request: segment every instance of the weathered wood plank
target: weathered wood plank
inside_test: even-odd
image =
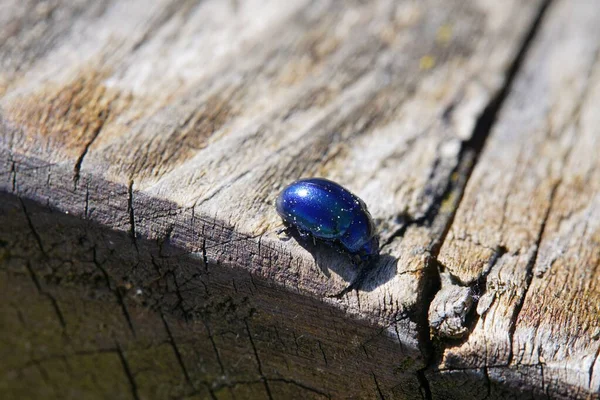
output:
[[[382,2],[376,5],[355,3],[340,9],[337,3],[298,5],[299,11],[281,5],[233,10],[223,2],[207,2],[183,14],[175,4],[171,9],[173,21],[148,7],[116,5],[72,34],[89,38],[90,45],[78,43],[75,59],[64,60],[64,52],[75,53],[69,40],[21,77],[28,83],[7,88],[2,103],[7,147],[20,155],[33,156],[50,163],[72,160],[75,181],[82,173],[104,178],[192,209],[197,214],[235,223],[236,230],[270,241],[279,222],[271,203],[279,187],[297,176],[325,175],[349,186],[368,202],[387,239],[411,220],[418,220],[436,205],[457,165],[461,141],[469,138],[476,118],[502,81],[502,75],[536,9],[535,3],[505,5],[434,2],[430,4]],[[433,240],[429,229],[415,228],[388,248],[394,257],[405,258],[393,280],[384,287],[375,279],[376,292],[364,305],[378,312],[382,293],[386,291],[402,305],[388,310],[392,316],[415,304],[422,261],[410,255],[416,246],[428,247]],[[202,28],[205,19],[217,12],[229,13],[233,27],[249,19],[274,18],[259,34],[245,25],[239,35],[250,37],[244,47],[220,49],[232,57],[208,57],[196,47],[224,35],[213,47],[225,46],[229,42],[226,33]],[[301,268],[300,286],[318,283],[328,289],[318,295],[337,294],[355,274],[339,256],[331,269],[343,270],[344,280],[337,274],[327,277],[313,268]],[[112,31],[103,44],[103,35],[87,35],[123,13],[131,13],[133,32]],[[278,245],[306,260],[312,257],[292,242]],[[197,68],[187,78],[177,61],[182,57]],[[148,63],[164,52],[178,56],[158,58],[166,67],[148,69]],[[165,24],[156,27],[156,18]]]
[[[443,375],[483,374],[488,381],[488,397],[501,398],[508,383],[531,391],[535,397],[570,398],[591,396],[596,399],[600,392],[600,370],[598,362],[600,347],[600,249],[598,237],[600,216],[600,171],[597,103],[600,99],[600,10],[594,2],[582,1],[560,1],[554,4],[537,40],[478,162],[439,256],[445,274],[450,278],[434,300],[429,318],[436,319],[445,302],[465,305],[462,338],[444,350],[439,371],[431,374],[434,380],[449,379]],[[443,397],[453,392],[442,385],[432,384]],[[447,326],[442,325],[440,335],[448,334]]]
[[[134,396],[157,392],[152,378],[136,378],[147,370],[163,371],[176,364],[185,366],[162,388],[174,396],[200,395],[288,395],[303,384],[335,397],[345,395],[411,398],[429,395],[422,373],[428,350],[426,314],[429,296],[437,284],[436,256],[474,159],[473,134],[478,117],[504,87],[505,75],[541,7],[542,1],[465,1],[283,2],[164,1],[156,2],[56,2],[38,14],[26,13],[20,4],[10,4],[12,28],[1,31],[0,114],[3,189],[9,206],[4,221],[14,221],[14,212],[31,215],[2,233],[8,252],[8,283],[34,276],[62,323],[54,333],[64,330],[96,350],[99,346],[71,329],[73,321],[84,321],[85,311],[63,307],[79,296],[95,311],[94,295],[108,289],[123,319],[108,325],[120,336],[107,347],[124,365],[133,359]],[[274,233],[280,224],[272,205],[279,188],[293,179],[310,175],[326,176],[348,186],[368,203],[383,237],[383,256],[379,265],[363,277],[358,289],[336,298],[359,274],[345,257],[322,248],[304,249],[295,242],[281,242]],[[84,291],[62,297],[61,281],[78,275]],[[194,349],[215,355],[207,373]],[[251,314],[237,315],[222,305],[227,298]],[[149,333],[159,324],[164,346]],[[148,359],[164,357],[167,367],[152,364]],[[107,252],[105,263],[97,261],[95,252]],[[316,376],[315,359],[326,364]],[[174,345],[188,337],[190,347]],[[91,284],[100,276],[103,290]],[[34,257],[25,250],[39,247]],[[306,339],[305,352],[298,335]],[[237,351],[249,358],[241,362]]]
[[[365,321],[348,318],[344,311],[302,294],[284,290],[272,280],[251,276],[247,271],[206,264],[168,242],[140,239],[134,245],[128,235],[67,214],[54,212],[34,202],[3,195],[0,222],[3,228],[0,257],[2,261],[1,345],[0,392],[24,398],[45,397],[103,397],[104,382],[114,380],[118,395],[127,398],[182,397],[207,393],[214,398],[232,398],[228,394],[231,389],[242,398],[267,398],[266,386],[274,398],[324,398],[356,393],[375,398],[378,384],[386,397],[420,398],[411,358],[396,342]],[[71,374],[70,369],[78,369],[82,375]],[[99,365],[92,364],[97,355]]]

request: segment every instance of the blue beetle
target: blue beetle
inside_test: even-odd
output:
[[[340,185],[327,179],[320,178],[299,179],[286,187],[279,195],[276,202],[276,209],[286,225],[296,228],[301,236],[312,235],[312,237],[329,243],[337,243],[349,253],[357,256],[363,261],[371,259],[379,254],[379,239],[375,232],[374,224],[365,204],[362,200]]]

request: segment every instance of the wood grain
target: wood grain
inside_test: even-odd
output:
[[[444,349],[439,374],[463,374],[467,371],[483,372],[489,381],[492,393],[498,390],[498,383],[529,382],[536,397],[569,398],[600,392],[598,361],[600,322],[598,287],[600,281],[598,235],[598,188],[600,165],[596,155],[599,149],[597,104],[600,94],[599,42],[588,38],[600,36],[600,12],[591,2],[560,2],[554,5],[502,111],[470,180],[447,237],[438,256],[445,272],[453,278],[453,283],[447,281],[447,288],[466,288],[477,301],[463,327],[468,328],[461,342]],[[435,299],[444,303],[451,299]]]
[[[283,290],[274,280],[257,277],[240,268],[231,269],[220,264],[206,264],[168,239],[159,240],[138,239],[134,243],[126,232],[119,232],[75,216],[54,212],[35,202],[4,196],[1,202],[0,222],[8,234],[3,234],[0,256],[2,260],[1,345],[0,392],[19,398],[100,398],[111,397],[131,399],[156,398],[330,398],[355,393],[373,397],[380,391],[386,397],[420,398],[411,354],[366,321],[348,318],[345,312],[322,301],[291,290]],[[215,241],[227,242],[217,233],[224,230],[212,222],[205,227]]]
[[[261,7],[246,3],[238,9],[224,2],[203,2],[184,11],[178,4],[153,8],[120,4],[110,5],[73,35],[91,39],[77,44],[76,59],[61,63],[63,52],[72,52],[69,40],[13,80],[26,79],[27,84],[9,86],[2,100],[5,143],[21,155],[63,165],[71,161],[76,185],[83,173],[123,185],[189,209],[198,214],[234,224],[237,231],[253,236],[260,235],[263,243],[273,242],[307,261],[312,256],[292,242],[281,245],[272,233],[280,224],[272,205],[279,188],[295,178],[314,175],[326,176],[350,187],[368,203],[386,241],[408,221],[419,220],[433,207],[446,188],[452,171],[457,167],[461,141],[469,139],[476,117],[502,83],[502,74],[536,10],[534,3],[496,8],[492,3],[400,3],[381,1],[375,6],[356,2],[341,9],[336,3],[311,4],[297,3],[294,9],[276,3]],[[386,249],[394,258],[403,258],[394,279],[385,287],[379,286],[363,303],[368,309],[379,312],[381,295],[388,290],[391,318],[416,304],[423,255],[412,257],[414,246],[427,247],[432,240],[429,229],[416,227]],[[317,283],[329,289],[319,295],[336,294],[355,274],[340,257],[333,269],[344,269],[345,280],[337,274],[327,277],[313,268],[301,268],[300,286]],[[111,31],[105,41],[101,27],[118,13],[132,19],[132,32]],[[229,23],[207,30],[207,20],[224,13]],[[245,38],[244,47],[230,41],[232,30],[237,38]],[[160,53],[159,65],[147,66]],[[517,21],[510,29],[503,21]]]
[[[0,37],[0,136],[5,264],[5,282],[39,292],[37,303],[53,309],[59,324],[47,331],[51,338],[63,331],[82,342],[72,354],[105,349],[107,366],[119,362],[133,398],[150,396],[158,390],[143,371],[168,376],[160,388],[173,397],[193,395],[203,398],[303,396],[413,398],[452,395],[451,383],[461,382],[450,368],[472,368],[491,379],[492,358],[471,360],[486,353],[474,342],[480,325],[488,320],[500,334],[488,337],[499,350],[522,337],[515,317],[528,314],[528,297],[536,294],[533,262],[556,250],[541,251],[552,226],[562,229],[553,217],[561,191],[575,171],[594,171],[594,162],[576,167],[568,163],[578,140],[589,153],[593,148],[593,134],[565,133],[588,102],[573,105],[588,87],[579,74],[592,74],[594,52],[597,12],[582,0],[563,22],[557,15],[570,7],[559,1],[527,65],[482,154],[488,126],[520,65],[546,2],[444,1],[309,2],[188,0],[75,2],[55,1],[40,3],[10,2]],[[272,205],[279,190],[290,181],[305,176],[323,176],[342,183],[366,201],[382,236],[382,258],[374,269],[359,271],[346,257],[327,248],[280,241],[275,232],[281,225]],[[99,315],[106,295],[121,317],[99,335],[102,346],[71,326],[87,326],[86,311],[67,306],[77,298]],[[559,393],[590,392],[597,377],[584,384],[576,375],[549,375],[541,381],[511,376],[512,383]],[[492,303],[499,317],[476,319],[472,310],[492,301],[493,275],[506,262],[515,293]],[[459,294],[468,300],[471,286],[482,292],[452,320],[453,334],[443,335],[446,325],[427,321]],[[578,241],[591,263],[597,255],[584,228]],[[572,237],[565,231],[552,239],[568,256]],[[443,356],[439,370],[429,335],[430,322]],[[165,357],[181,367],[176,370],[150,362]],[[580,310],[593,307],[597,289],[585,286],[591,295]],[[587,313],[585,334],[594,334],[593,313]],[[589,342],[577,344],[578,354],[593,355]],[[541,338],[525,337],[526,346],[538,349]],[[447,349],[446,335],[465,342]],[[537,77],[538,63],[558,60],[548,67]],[[585,210],[592,201],[582,196],[578,207]],[[10,378],[17,365],[5,368]],[[518,362],[510,349],[509,364]],[[461,235],[477,237],[475,245]],[[595,279],[591,269],[583,282]],[[428,306],[441,281],[441,291]],[[6,308],[14,315],[23,307]],[[458,213],[444,242],[458,204]],[[534,81],[534,91],[523,88]]]

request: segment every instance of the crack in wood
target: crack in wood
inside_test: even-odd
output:
[[[441,287],[446,289],[461,288],[468,288],[469,303],[461,302],[468,308],[465,315],[462,323],[462,327],[466,328],[466,331],[461,333],[460,337],[443,337],[439,333],[435,339],[444,343],[448,346],[458,346],[467,342],[471,334],[475,328],[479,320],[485,313],[480,315],[477,311],[477,305],[480,298],[487,292],[487,277],[501,257],[509,251],[505,246],[497,246],[486,267],[475,281],[470,284],[466,284],[457,277],[452,274],[443,264],[438,261],[438,269],[446,278],[445,285]],[[438,327],[429,327],[432,328],[440,328]]]
[[[135,217],[133,205],[133,188],[134,182],[132,178],[129,182],[128,187],[127,210],[129,216],[129,220],[130,228],[129,233],[133,244],[137,252],[139,253],[139,247],[138,249],[136,230]]]
[[[92,131],[90,139],[85,143],[82,151],[78,157],[74,165],[73,170],[73,180],[74,190],[76,190],[80,178],[80,174],[82,163],[90,148],[101,132],[110,114],[111,108],[110,102],[108,106],[105,110],[102,110],[98,116],[98,126]]]
[[[39,293],[47,297],[50,301],[58,319],[63,331],[66,327],[66,322],[63,314],[61,310],[55,297],[50,293],[44,290],[41,285],[29,261],[25,263],[25,264],[31,278]]]
[[[180,351],[174,338],[170,328],[163,313],[161,311],[160,315],[163,322],[164,326],[166,332],[178,363],[183,373],[185,379],[188,384],[194,391],[196,390],[185,365]]]
[[[377,395],[378,395],[380,400],[385,400],[385,397],[380,387],[375,374],[376,373],[372,372],[372,376],[376,387]]]
[[[85,199],[84,214],[84,218],[87,219],[90,217],[89,206],[89,194],[90,196],[89,189],[89,182],[90,181],[86,182],[86,190]]]
[[[202,321],[204,325],[207,332],[207,335],[211,344],[213,350],[218,364],[221,372],[221,374],[225,374],[225,369],[222,361],[217,347],[214,338],[214,336],[211,331],[209,323],[204,319],[206,318],[202,318]]]
[[[37,245],[38,245],[40,251],[44,259],[48,259],[48,255],[45,250],[42,242],[41,237],[34,226],[31,218],[28,212],[24,202],[22,198],[18,197],[20,204],[28,225]]]
[[[483,400],[484,400],[490,397],[491,395],[492,383],[489,375],[489,371],[487,366],[484,366],[483,371],[485,379],[486,387],[487,391],[486,396]]]
[[[60,359],[65,361],[72,357],[88,356],[92,356],[102,354],[108,354],[112,353],[116,355],[118,351],[117,348],[99,348],[101,349],[87,350],[77,351],[67,354],[53,355],[46,357],[42,358],[38,358],[32,359],[21,365],[18,369],[22,370],[30,367],[37,366],[42,364]]]
[[[297,387],[311,392],[327,398],[331,399],[330,395],[324,392],[299,382],[293,379],[281,378],[265,378],[266,381],[273,382],[280,382],[293,385]]]
[[[245,328],[254,354],[260,376],[261,376],[261,380],[264,384],[265,390],[269,400],[274,400],[267,380],[263,372],[262,366],[254,340],[251,333],[247,319],[244,319]]]
[[[325,364],[326,367],[328,364],[327,358],[324,351],[321,341],[317,341],[319,349],[322,354]]]
[[[189,311],[185,306],[185,300],[183,296],[178,282],[176,272],[172,269],[168,269],[164,275],[165,277],[169,276],[172,278],[173,284],[175,288],[175,294],[178,300],[178,302],[172,307],[171,311],[174,311],[178,309],[181,311],[181,314],[185,321],[188,322],[190,318]]]
[[[457,171],[462,167],[461,175],[465,179],[456,186],[450,179],[444,193],[440,198],[439,202],[454,191],[458,197],[441,233],[437,243],[432,246],[431,251],[432,258],[436,264],[440,264],[437,258],[439,250],[442,246],[453,222],[456,212],[460,206],[465,189],[473,172],[494,124],[518,73],[521,69],[526,56],[541,26],[547,11],[553,0],[545,0],[541,5],[529,30],[525,36],[513,61],[506,73],[503,85],[487,105],[477,120],[470,138],[462,143],[458,158]],[[425,373],[434,369],[441,359],[445,346],[435,349],[429,335],[429,326],[427,314],[431,302],[440,288],[433,287],[432,293],[425,294],[428,301],[424,310],[426,325],[421,330],[421,341],[420,346],[430,352],[425,367],[417,371],[417,377],[422,391],[422,395],[425,400],[432,400],[432,395],[429,383]],[[411,224],[427,224],[431,225],[437,216],[439,208],[430,207],[422,218],[410,221],[393,235],[389,242],[395,237],[401,236]],[[436,268],[435,270],[439,278],[440,271]]]
[[[591,391],[595,390],[599,390],[600,388],[596,389],[592,388],[593,379],[595,367],[596,364],[600,358],[600,344],[599,344],[594,357],[590,365],[589,372],[589,381],[588,386]]]
[[[108,273],[98,259],[96,246],[92,246],[92,260],[94,264],[101,272],[105,280],[106,285],[109,290],[114,293],[118,303],[121,308],[124,317],[133,336],[136,337],[136,332],[129,312],[126,305],[123,297],[118,287],[112,288],[111,283],[112,282]]]
[[[553,208],[554,200],[558,189],[562,183],[562,174],[559,174],[559,179],[553,186],[550,193],[549,204],[547,208],[537,235],[535,245],[535,249],[531,259],[528,263],[526,269],[526,279],[524,292],[521,298],[517,303],[513,316],[511,319],[511,325],[509,329],[509,334],[511,346],[508,359],[510,365],[514,354],[513,345],[514,334],[519,315],[523,306],[534,275],[534,268],[536,264],[539,250],[544,234],[547,222]],[[588,98],[590,86],[587,86],[584,91],[572,114],[572,119],[575,119],[575,125],[579,131],[580,118],[581,110]],[[600,58],[600,48],[596,50],[593,62],[588,74],[588,80],[593,72],[593,66],[597,63]],[[564,160],[568,160],[573,150],[572,144],[567,149],[563,157]]]
[[[138,391],[138,387],[126,358],[124,353],[119,343],[116,342],[117,353],[121,362],[124,372],[127,378],[130,385],[131,393],[134,399],[135,400],[141,400]]]
[[[26,262],[25,264],[31,278],[39,293],[47,297],[51,303],[53,308],[54,309],[61,326],[64,330],[66,327],[66,323],[57,301],[52,294],[44,290],[41,285],[37,276],[33,270],[30,262]],[[28,226],[41,253],[43,259],[45,260],[49,258],[44,248],[40,235],[35,228],[22,198],[18,197],[18,199],[27,222]]]
[[[226,388],[232,389],[238,386],[245,385],[254,385],[262,383],[266,380],[266,381],[283,383],[293,385],[299,388],[313,393],[329,399],[333,398],[329,394],[314,388],[292,379],[282,378],[268,378],[268,377],[263,380],[262,378],[257,380],[235,380],[222,383],[218,385],[214,390],[215,393]]]
[[[556,192],[560,182],[557,182],[551,190],[549,204],[547,208],[537,235],[534,250],[530,260],[529,261],[526,266],[525,277],[525,285],[523,293],[517,301],[511,318],[510,319],[511,322],[508,333],[510,346],[507,364],[512,364],[514,353],[514,335],[519,315],[522,309],[534,275],[533,273],[533,269],[536,263],[540,245],[545,231],[547,221],[550,215]]]
[[[10,156],[9,162],[11,163],[11,167],[9,172],[12,176],[11,182],[12,186],[12,192],[14,193],[16,190],[16,183],[17,179],[16,177],[17,173],[16,168],[16,163],[13,159],[12,161],[12,153],[8,155]]]
[[[419,383],[421,396],[422,396],[423,400],[431,400],[433,399],[429,381],[426,376],[425,371],[427,370],[428,366],[425,367],[421,369],[420,369],[416,372],[416,376]]]

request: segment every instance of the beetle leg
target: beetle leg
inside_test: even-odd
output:
[[[280,240],[285,241],[289,241],[292,237],[290,233],[290,229],[289,227],[285,227],[276,231],[276,233],[279,237]]]
[[[306,239],[309,235],[310,237],[310,233],[302,231],[303,230],[298,230],[298,233],[301,238]]]

